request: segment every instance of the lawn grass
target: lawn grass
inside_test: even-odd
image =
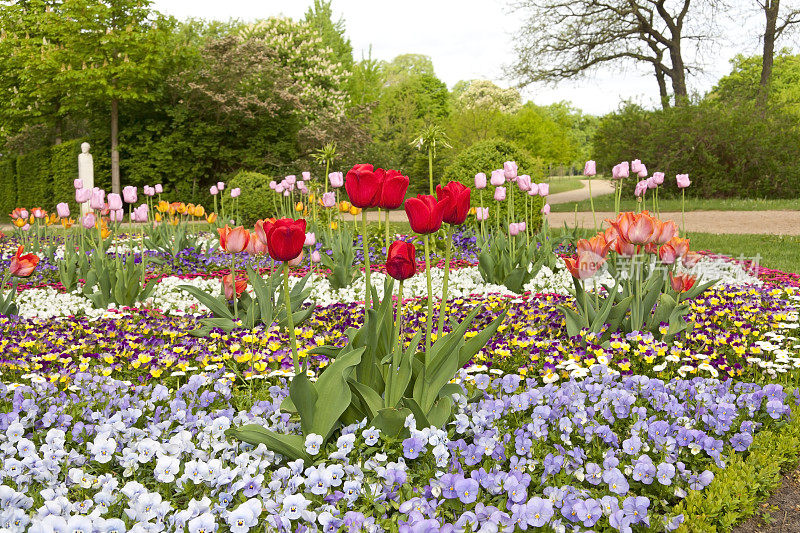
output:
[[[751,211],[774,210],[800,210],[800,200],[796,199],[686,199],[686,211],[704,210],[717,211]],[[594,197],[594,206],[596,211],[614,211],[614,194]],[[672,199],[659,198],[660,212],[681,211],[681,198]],[[571,212],[575,211],[576,201],[567,203],[551,205],[551,210],[555,212]],[[636,201],[631,199],[623,199],[621,206],[622,211],[636,211]],[[591,211],[591,206],[588,200],[577,202],[578,211]],[[651,209],[651,202],[648,197],[647,206]]]
[[[757,257],[760,265],[769,268],[777,269],[785,272],[800,273],[800,236],[765,235],[753,234],[727,234],[723,235],[704,233],[689,233],[690,243],[691,248],[695,250],[708,250],[737,258],[753,259]]]
[[[583,186],[580,181],[581,177],[552,177],[545,181],[549,183],[549,194],[555,194],[579,189]]]

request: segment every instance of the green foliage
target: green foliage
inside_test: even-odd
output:
[[[281,407],[300,416],[303,435],[318,434],[325,442],[340,425],[367,419],[367,425],[375,427],[388,437],[396,437],[405,431],[404,420],[412,413],[419,427],[443,427],[452,415],[453,393],[465,394],[462,387],[450,383],[456,372],[474,357],[496,331],[506,316],[504,312],[467,341],[464,336],[481,310],[478,306],[460,323],[451,323],[451,331],[435,341],[428,353],[418,352],[422,331],[418,332],[406,349],[398,343],[392,306],[392,282],[384,286],[383,300],[379,301],[377,291],[373,290],[374,308],[368,310],[368,317],[363,327],[347,329],[348,343],[343,347],[324,346],[310,351],[331,358],[334,362],[323,371],[316,383],[311,383],[305,372],[297,373],[290,386],[290,394]],[[262,443],[289,459],[307,458],[303,437],[280,435],[252,424],[240,428],[228,430],[226,434],[254,445]]]
[[[553,272],[557,271],[556,263],[558,258],[553,251],[553,242],[544,226],[539,234],[533,236],[527,244],[524,233],[506,238],[504,231],[491,237],[477,247],[481,251],[478,257],[479,261],[478,268],[484,282],[499,285],[503,285],[513,292],[521,294],[525,285],[536,276],[542,267],[546,266]]]
[[[530,157],[526,152],[510,142],[494,139],[477,143],[460,153],[445,170],[441,182],[458,181],[472,188],[472,205],[489,207],[489,218],[486,223],[490,227],[494,227],[498,208],[501,225],[505,226],[506,214],[513,197],[516,222],[521,221],[525,218],[525,204],[529,201],[527,225],[534,231],[540,227],[542,218],[540,211],[544,204],[543,198],[537,196],[530,201],[527,193],[523,193],[512,183],[507,185],[507,196],[505,201],[496,202],[493,197],[495,188],[488,184],[488,180],[492,170],[502,168],[505,161],[513,161],[517,162],[519,175],[528,174],[535,183],[543,179],[543,172],[540,160]],[[480,190],[474,188],[474,175],[483,171],[487,176],[487,188]]]
[[[754,100],[758,97],[762,64],[762,59],[761,55],[748,57],[741,55],[736,55],[731,61],[733,67],[731,73],[721,78],[708,96],[708,98],[718,100],[722,102]],[[800,55],[794,55],[784,50],[775,55],[769,93],[769,102],[773,105],[780,107],[796,116],[800,116]]]
[[[633,104],[602,118],[594,139],[594,155],[599,169],[607,170],[620,161],[641,159],[651,173],[655,171],[665,172],[667,178],[659,194],[678,195],[675,175],[688,173],[693,184],[685,190],[687,195],[708,198],[752,197],[773,198],[797,198],[800,194],[800,168],[796,164],[800,142],[800,133],[795,116],[777,108],[758,109],[753,101],[735,101],[725,102],[707,99],[699,103],[650,112]],[[626,180],[623,191],[626,196],[633,196],[634,180]]]
[[[326,242],[325,248],[329,248],[332,252],[332,255],[328,255],[324,250],[321,254],[321,261],[325,268],[328,268],[331,272],[327,279],[334,290],[345,288],[351,285],[359,271],[359,267],[354,264],[354,252],[355,248],[352,234],[348,224],[342,224],[341,229],[331,235],[331,242]],[[321,236],[328,237],[324,232]]]
[[[269,188],[270,177],[257,172],[239,171],[228,183],[225,189],[240,188],[242,194],[238,197],[240,216],[245,226],[251,226],[258,220],[276,216],[275,204],[277,197],[276,193]]]
[[[50,211],[54,206],[53,183],[50,165],[51,148],[42,148],[17,157],[16,164],[17,204],[28,208],[40,207]]]
[[[82,138],[62,143],[51,148],[51,159],[50,166],[53,183],[53,202],[57,204],[63,202],[69,203],[70,213],[73,218],[80,212],[79,207],[75,200],[75,191],[73,183],[78,176],[78,156],[81,152],[80,146],[83,141]]]
[[[676,532],[681,533],[730,531],[732,526],[755,514],[759,505],[780,483],[783,470],[796,466],[800,442],[800,409],[796,405],[792,410],[792,418],[787,422],[779,423],[776,428],[757,432],[746,454],[731,453],[727,456],[724,468],[712,466],[714,481],[702,491],[692,491],[672,509],[671,516],[684,515],[684,522]]]
[[[16,161],[15,157],[6,157],[0,160],[0,217],[4,217],[10,213],[17,205],[17,200]]]
[[[155,286],[156,280],[145,283],[142,269],[136,264],[132,255],[124,259],[119,254],[112,262],[106,259],[104,250],[95,249],[82,291],[84,296],[88,298],[96,309],[106,309],[112,303],[119,307],[134,307],[137,303],[147,299]]]

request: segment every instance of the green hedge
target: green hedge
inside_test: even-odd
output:
[[[231,179],[227,182],[223,193],[226,203],[230,201],[230,190],[237,187],[241,189],[241,194],[239,198],[239,213],[242,223],[248,226],[254,224],[257,220],[275,216],[274,206],[275,194],[269,187],[270,177],[262,173],[247,171],[240,171]],[[205,204],[208,211],[213,211],[213,198],[209,195],[209,201]]]
[[[528,174],[535,183],[543,181],[544,174],[542,162],[537,158],[532,157],[513,143],[495,139],[476,143],[460,153],[444,171],[442,182],[458,181],[472,188],[472,206],[490,207],[490,222],[494,224],[496,210],[499,204],[501,221],[505,220],[505,215],[510,203],[511,188],[514,187],[513,195],[516,221],[522,221],[524,217],[527,193],[523,193],[513,184],[507,184],[507,199],[502,202],[496,202],[493,197],[495,188],[489,182],[492,170],[502,168],[505,161],[516,161],[519,175]],[[531,204],[533,208],[527,223],[531,229],[537,229],[541,223],[541,209],[544,204],[542,197],[536,197]],[[474,176],[481,171],[487,175],[487,188],[480,190],[475,189]],[[473,216],[467,220],[476,221]]]
[[[17,203],[25,208],[41,207],[48,210],[54,209],[53,181],[50,166],[51,148],[47,147],[21,155],[16,160]]]
[[[621,161],[641,159],[651,175],[654,171],[666,172],[665,184],[660,189],[660,195],[679,195],[675,175],[688,173],[692,184],[686,191],[687,196],[711,198],[797,198],[800,194],[800,168],[796,163],[800,153],[800,132],[794,115],[777,108],[761,110],[753,102],[719,101],[706,99],[702,103],[652,111],[632,104],[602,118],[593,141],[593,156],[601,173],[610,174],[612,166]],[[625,180],[623,194],[632,198],[637,177]]]
[[[16,181],[15,158],[11,157],[7,157],[0,160],[0,220],[6,220],[5,218],[17,205],[17,186]]]
[[[755,514],[760,503],[766,500],[772,491],[779,485],[784,468],[795,468],[800,450],[800,407],[794,406],[790,420],[773,429],[757,432],[747,453],[742,454],[734,453],[727,457],[725,468],[713,467],[714,481],[702,491],[692,491],[671,511],[671,517],[683,513],[685,520],[677,533],[710,533],[730,531],[734,525]]]
[[[50,164],[53,183],[54,198],[53,199],[54,204],[65,202],[69,204],[71,216],[75,217],[76,213],[80,211],[78,205],[75,200],[75,191],[73,183],[78,177],[78,156],[81,152],[80,146],[84,139],[76,139],[55,146],[51,148],[51,159]]]

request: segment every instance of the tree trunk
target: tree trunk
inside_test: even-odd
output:
[[[668,109],[670,106],[670,100],[669,95],[667,91],[666,78],[665,74],[659,65],[655,65],[655,73],[657,80],[659,88],[660,97],[662,109]]]
[[[118,142],[118,100],[115,98],[111,100],[111,184],[112,192],[119,194],[120,192],[120,176]]]
[[[673,41],[673,45],[670,48],[670,58],[672,65],[671,79],[676,106],[682,105],[688,102],[688,94],[686,82],[686,73],[681,51],[680,46],[680,42],[679,37]]]
[[[767,0],[764,9],[766,24],[763,39],[762,66],[758,97],[757,101],[760,106],[764,106],[767,102],[771,81],[774,58],[774,50],[776,34],[776,26],[780,4],[780,0]]]

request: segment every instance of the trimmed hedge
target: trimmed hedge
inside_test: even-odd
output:
[[[513,143],[502,140],[494,139],[478,142],[461,152],[444,171],[442,182],[458,181],[472,189],[472,206],[482,206],[491,208],[489,222],[493,227],[495,219],[495,211],[499,205],[501,221],[505,220],[505,215],[510,203],[511,187],[515,189],[513,193],[516,222],[522,221],[524,217],[527,193],[523,193],[513,184],[506,184],[507,198],[504,202],[496,202],[493,197],[495,188],[488,183],[492,170],[502,168],[505,161],[516,161],[519,175],[528,174],[534,182],[541,182],[544,177],[543,163],[538,158],[534,158]],[[533,206],[532,213],[530,207],[527,225],[535,231],[541,224],[542,217],[540,211],[544,204],[542,197],[536,197],[531,204]],[[487,188],[480,190],[475,189],[474,176],[483,171],[487,176]],[[471,217],[467,220],[474,222],[475,218]]]
[[[51,148],[47,147],[21,155],[17,158],[16,165],[17,199],[17,204],[26,208],[41,207],[47,210],[54,209],[53,183],[50,165]]]
[[[15,158],[11,157],[7,157],[0,160],[0,219],[5,221],[5,216],[12,212],[17,205],[17,190],[16,175]]]
[[[76,139],[51,147],[51,159],[50,164],[53,183],[53,190],[54,194],[53,199],[54,205],[47,207],[54,209],[55,204],[62,202],[68,203],[70,210],[71,216],[75,217],[80,210],[75,199],[75,190],[73,185],[73,181],[78,178],[78,156],[81,152],[80,146],[84,139]]]
[[[257,220],[275,216],[274,203],[276,195],[269,187],[270,177],[261,173],[249,171],[240,171],[231,179],[227,183],[223,192],[226,196],[226,202],[230,201],[229,190],[237,187],[241,189],[241,194],[238,199],[239,211],[242,223],[247,226],[254,224]],[[213,210],[213,199],[208,195],[209,201],[206,205]]]

